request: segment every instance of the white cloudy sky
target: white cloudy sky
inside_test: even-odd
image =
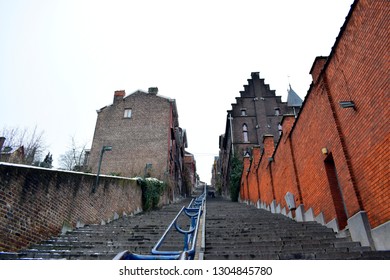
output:
[[[226,113],[252,72],[260,72],[260,76],[285,100],[289,82],[302,99],[306,95],[311,79],[308,73],[315,57],[329,54],[353,0],[246,0],[228,1],[210,0],[206,1],[164,0],[121,0],[100,1],[74,0],[0,0],[0,131],[5,127],[37,128],[43,130],[48,149],[56,160],[65,152],[73,135],[78,141],[91,144],[97,115],[96,110],[112,102],[114,90],[124,89],[128,95],[138,89],[144,90],[157,85],[160,94],[177,100],[180,126],[186,129],[189,143],[188,151],[195,154],[198,171],[202,180],[209,183],[213,159],[218,153],[218,136],[224,133]]]

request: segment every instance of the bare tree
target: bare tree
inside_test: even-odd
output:
[[[86,148],[87,144],[86,143],[79,145],[76,141],[74,137],[72,137],[71,140],[71,144],[67,151],[64,154],[60,155],[59,163],[61,168],[68,170],[78,171],[82,171],[83,170],[85,155]]]
[[[23,147],[24,152],[20,159],[18,157],[18,162],[31,165],[35,163],[35,162],[39,162],[42,157],[44,151],[47,147],[45,143],[43,137],[44,132],[37,129],[36,125],[32,131],[27,128],[22,129],[18,127],[14,128],[3,128],[0,135],[6,138],[3,147],[11,151]],[[9,157],[10,161],[12,161],[12,157]]]

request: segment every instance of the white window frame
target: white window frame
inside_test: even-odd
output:
[[[248,132],[248,128],[247,124],[243,124],[242,128],[243,130],[243,139],[244,143],[248,143],[249,141]]]
[[[131,118],[132,116],[132,109],[130,108],[126,108],[124,111],[124,118]]]

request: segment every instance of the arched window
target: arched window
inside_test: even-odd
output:
[[[243,134],[243,141],[245,142],[249,142],[248,137],[248,128],[246,124],[243,124],[242,128]]]

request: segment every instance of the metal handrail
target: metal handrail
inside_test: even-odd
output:
[[[203,212],[202,207],[196,208],[187,208],[183,207],[167,229],[163,235],[154,247],[151,253],[155,255],[176,255],[183,251],[158,251],[158,250],[162,245],[169,232],[173,227],[179,232],[184,235],[184,239],[183,252],[188,252],[188,259],[193,259],[195,255],[195,249],[200,218]],[[184,230],[180,228],[177,224],[178,218],[183,212],[192,219],[188,230]],[[194,215],[191,215],[190,212],[194,212],[195,210],[198,212]]]
[[[198,198],[192,199],[187,208],[183,206],[167,228],[164,233],[151,251],[151,255],[146,255],[134,254],[128,251],[123,251],[115,256],[114,260],[193,260],[195,255],[198,230],[200,222],[200,218],[203,212],[204,202],[206,198],[206,191],[199,196]],[[178,232],[184,235],[184,240],[183,249],[179,251],[159,251],[159,249],[163,244],[168,234],[173,228]],[[178,219],[183,213],[190,218],[190,224],[187,230],[181,228],[178,224]]]

